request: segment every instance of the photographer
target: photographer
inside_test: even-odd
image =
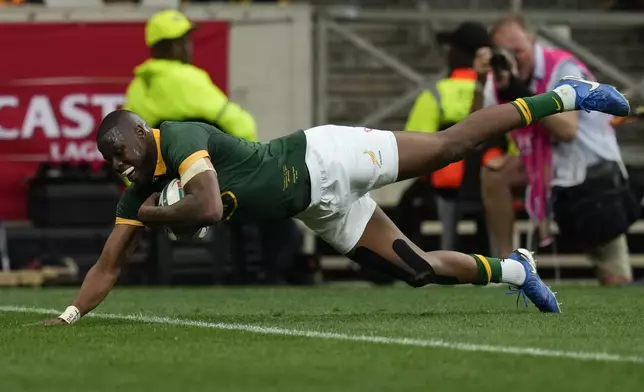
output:
[[[600,283],[604,285],[627,284],[633,279],[625,233],[639,214],[639,206],[631,192],[610,116],[582,111],[565,113],[548,117],[531,126],[512,131],[512,138],[518,148],[519,156],[506,156],[487,163],[482,170],[482,189],[486,215],[494,246],[501,256],[512,252],[512,231],[514,216],[512,201],[512,191],[526,186],[526,209],[537,226],[542,247],[551,242],[548,219],[552,212],[562,237],[581,246],[596,268]],[[544,92],[562,77],[572,75],[594,80],[587,67],[571,54],[562,50],[546,48],[536,42],[536,36],[530,34],[522,17],[514,15],[502,19],[493,27],[492,34],[495,51],[488,48],[480,50],[474,63],[481,85],[476,94],[473,110]]]

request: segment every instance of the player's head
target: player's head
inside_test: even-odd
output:
[[[176,10],[164,10],[153,15],[148,21],[146,25],[146,43],[151,49],[152,57],[162,59],[176,60],[191,64],[192,58],[192,47],[191,34],[195,27],[187,18],[184,14]]]
[[[149,183],[153,179],[157,156],[156,143],[150,127],[144,120],[135,113],[125,110],[117,110],[108,114],[101,123],[97,132],[97,146],[106,161],[110,163],[115,171],[122,175],[126,175],[131,182]]]
[[[536,41],[536,36],[530,32],[528,27],[524,18],[519,15],[512,14],[503,18],[496,23],[492,30],[492,38],[496,47],[506,50],[513,54],[517,61],[519,75],[519,79],[526,81],[530,80],[533,72],[535,59],[534,54],[534,45]]]
[[[453,31],[443,32],[437,34],[437,39],[440,44],[447,45],[449,49],[447,55],[448,65],[451,70],[459,68],[471,68],[478,49],[491,46],[491,41],[488,32],[484,25],[476,22],[464,22]]]

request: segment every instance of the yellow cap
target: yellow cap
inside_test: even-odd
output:
[[[184,14],[176,10],[169,9],[169,10],[160,11],[151,17],[146,24],[146,43],[149,48],[162,40],[179,38],[195,28],[195,27],[187,18]]]

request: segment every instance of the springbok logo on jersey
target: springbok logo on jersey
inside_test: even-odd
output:
[[[382,156],[380,151],[378,151],[378,159],[373,151],[369,150],[365,150],[363,153],[369,156],[369,157],[373,163],[374,164],[380,168],[382,167]]]

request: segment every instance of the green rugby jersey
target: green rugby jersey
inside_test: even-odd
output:
[[[217,173],[224,209],[223,221],[228,221],[232,219],[246,221],[258,221],[291,217],[307,208],[310,202],[310,182],[308,170],[305,163],[306,139],[303,130],[267,143],[250,142],[229,135],[208,124],[192,122],[163,122],[159,129],[154,129],[153,133],[157,146],[158,157],[152,185],[145,186],[134,183],[124,191],[117,206],[116,223],[143,226],[137,216],[139,207],[154,192],[159,192],[171,179],[178,178],[196,160],[203,157],[209,157]]]

